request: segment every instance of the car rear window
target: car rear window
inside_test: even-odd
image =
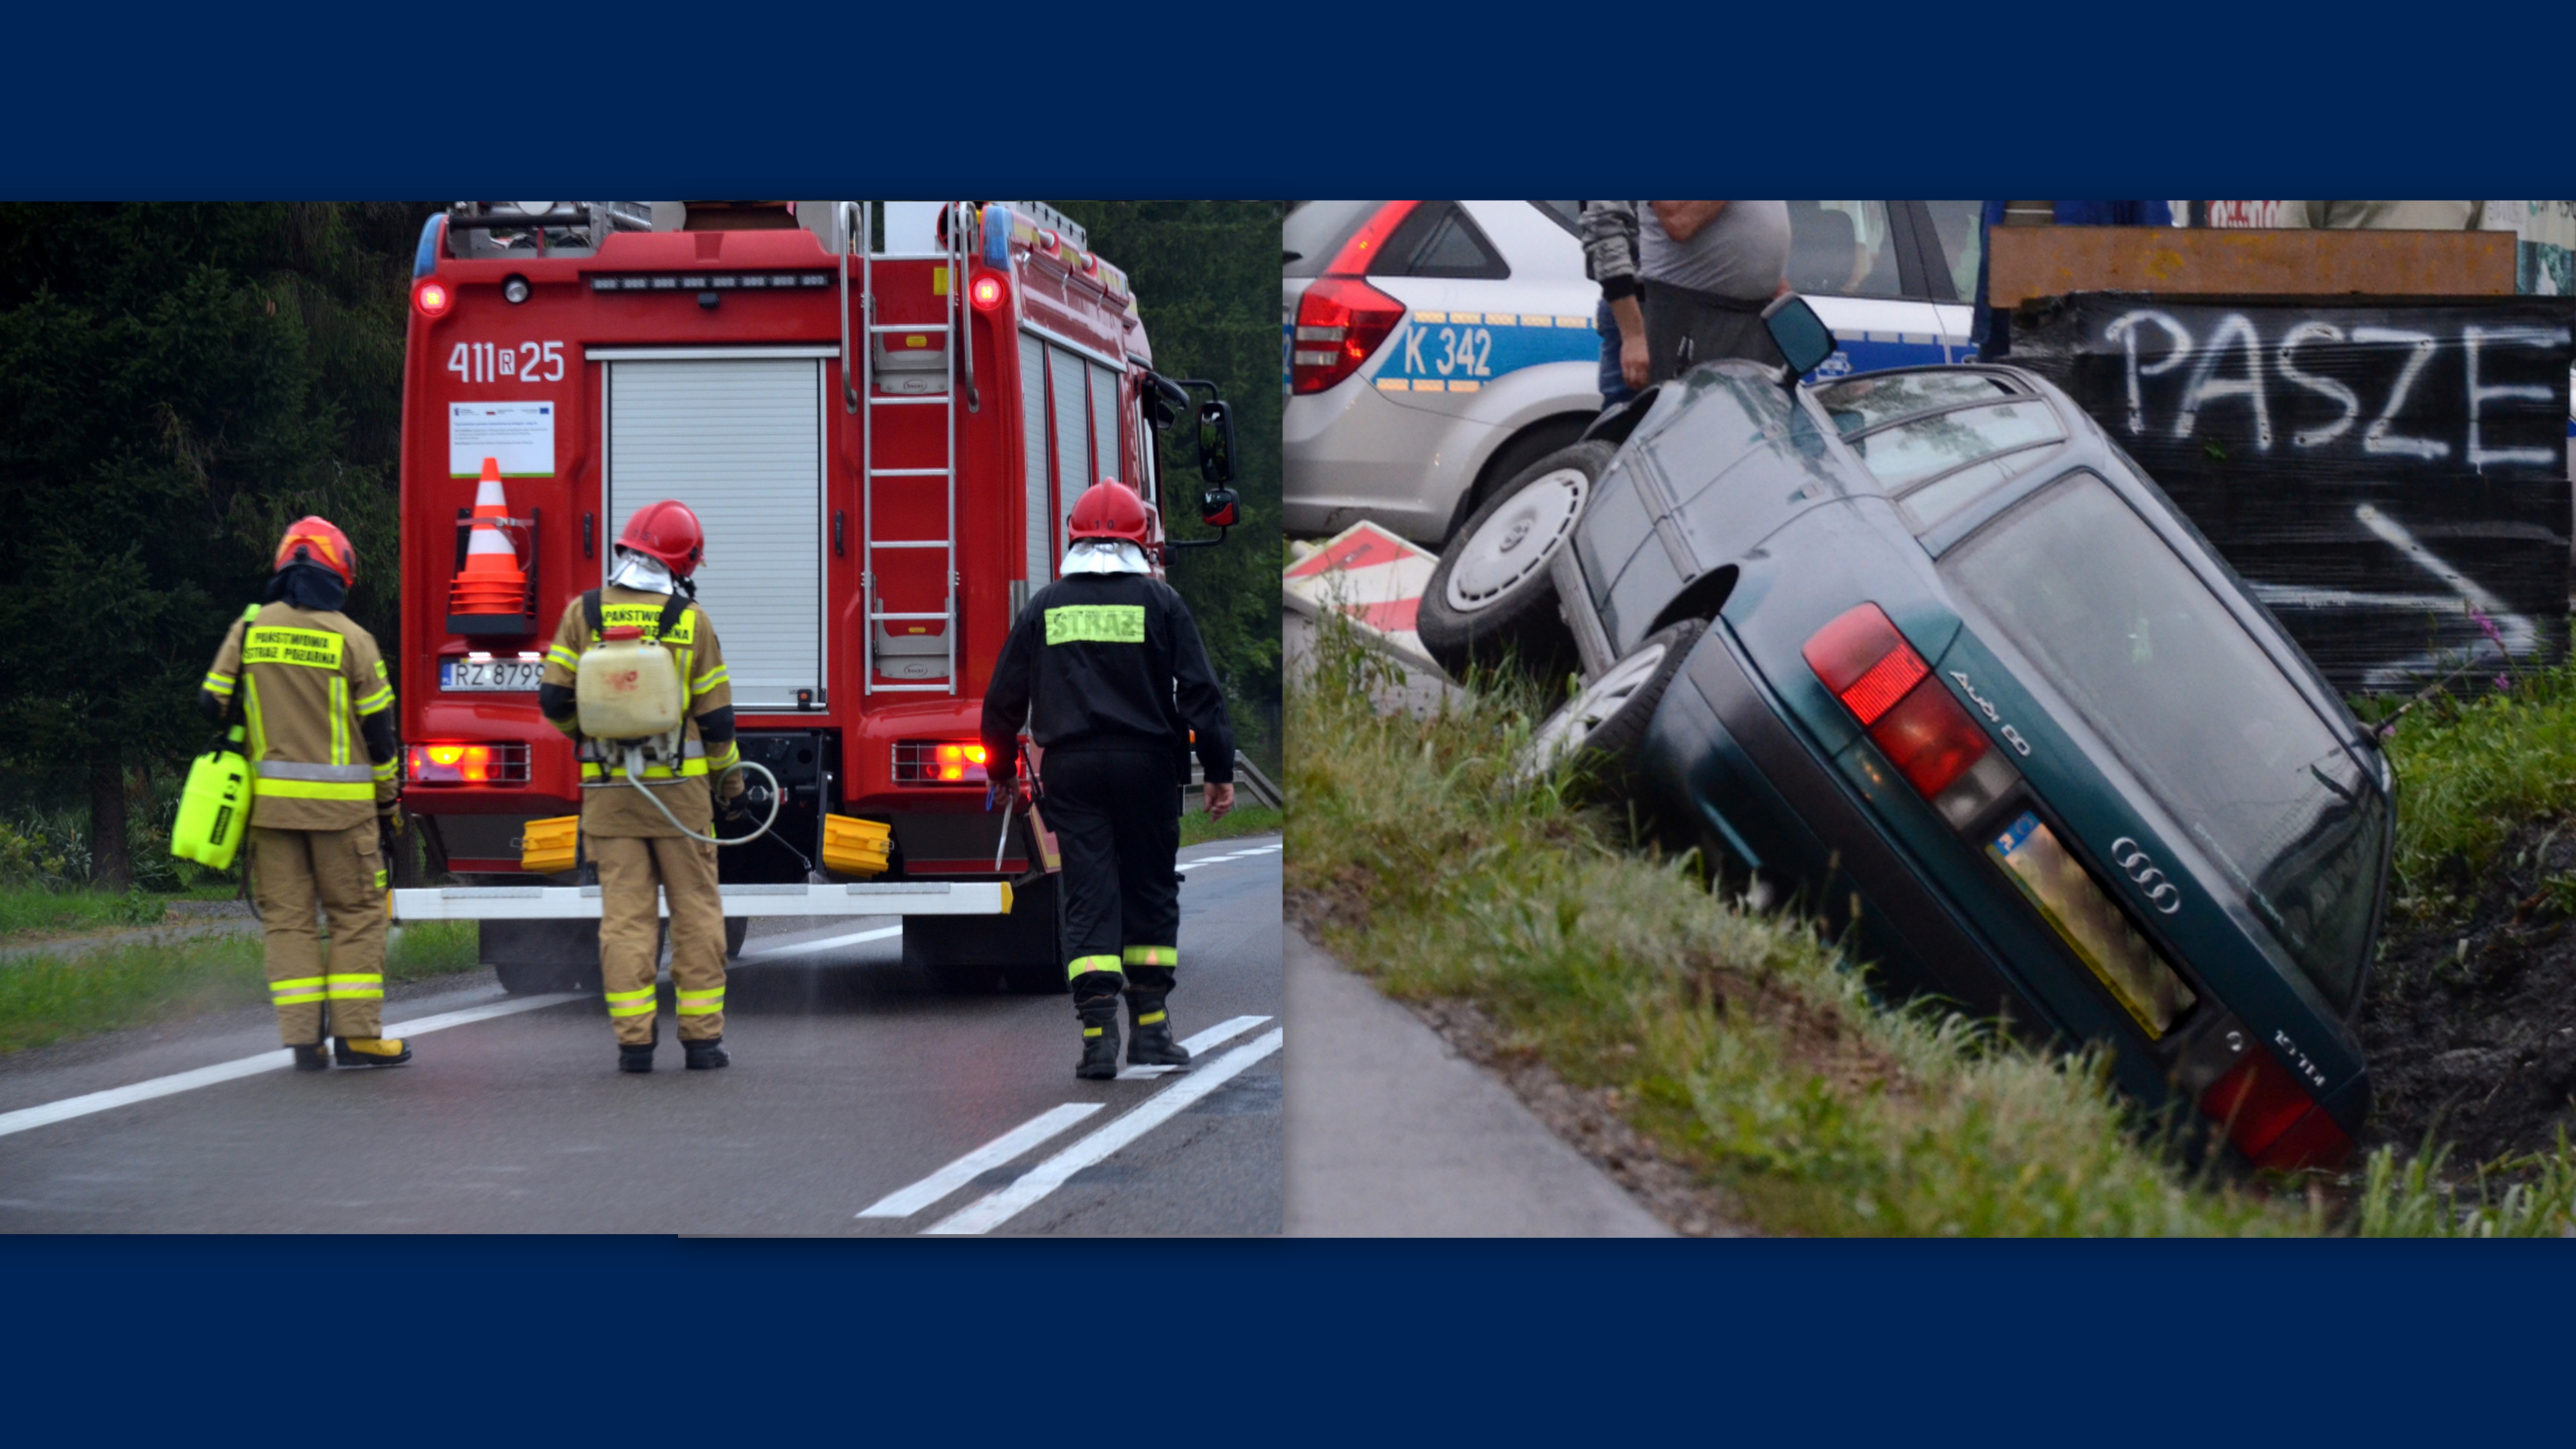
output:
[[[1965,598],[2033,663],[2233,884],[2241,905],[2338,1009],[2348,1008],[2361,975],[2387,821],[2386,804],[2354,755],[2260,645],[2164,541],[2102,479],[2080,470],[2042,490],[1942,558],[1942,568]]]
[[[1309,200],[1292,203],[1282,222],[1284,277],[1319,277],[1351,235],[1384,203],[1380,201]]]
[[[1851,444],[1871,473],[1893,493],[1914,482],[1965,467],[2004,452],[2062,438],[2063,430],[2050,406],[2036,398],[2023,399],[1932,414],[1851,438]]]
[[[1910,372],[1876,376],[1864,376],[1816,389],[1814,394],[1845,438],[1921,412],[2015,395],[2000,379],[1987,373],[1961,372]]]

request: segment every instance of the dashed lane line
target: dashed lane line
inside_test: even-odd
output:
[[[1007,1163],[1102,1109],[1102,1103],[1067,1103],[1054,1108],[953,1161],[932,1174],[890,1194],[854,1215],[857,1219],[909,1217],[959,1189],[985,1171]]]
[[[290,1067],[293,1052],[282,1047],[274,1051],[0,1114],[0,1137],[144,1101]],[[587,993],[553,993],[507,1000],[384,1026],[385,1036],[409,1038],[468,1024],[588,998]]]
[[[854,1215],[858,1218],[898,1218],[912,1216],[959,1189],[984,1172],[1008,1163],[1103,1108],[1103,1103],[1070,1103],[1057,1106],[917,1181],[890,1194]],[[1271,1019],[1264,1014],[1230,1018],[1183,1040],[1181,1046],[1195,1054],[1205,1052]],[[1119,1079],[1167,1073],[1178,1069],[1165,1067],[1122,1069]]]
[[[1070,1144],[1009,1184],[924,1230],[926,1235],[976,1235],[989,1232],[1046,1197],[1080,1171],[1101,1162],[1217,1090],[1238,1075],[1281,1049],[1285,1029],[1277,1028],[1198,1069],[1120,1117]]]

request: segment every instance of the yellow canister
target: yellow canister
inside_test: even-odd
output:
[[[241,726],[231,729],[226,746],[211,749],[194,760],[184,786],[171,837],[171,854],[219,870],[229,869],[245,836],[251,800],[251,776],[247,761],[238,748],[244,735]]]

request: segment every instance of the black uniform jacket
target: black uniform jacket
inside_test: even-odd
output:
[[[1010,777],[1022,720],[1040,750],[1074,752],[1108,750],[1167,752],[1185,777],[1188,751],[1194,747],[1209,783],[1232,783],[1234,747],[1224,701],[1191,616],[1178,594],[1162,581],[1140,574],[1075,574],[1046,585],[1031,598],[1011,630],[987,691],[980,723],[995,781]]]

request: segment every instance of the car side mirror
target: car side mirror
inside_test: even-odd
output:
[[[1201,516],[1203,524],[1209,527],[1223,529],[1235,526],[1238,521],[1239,501],[1235,491],[1227,487],[1214,487],[1203,492],[1201,498]]]
[[[1212,489],[1224,489],[1233,479],[1234,431],[1230,405],[1219,399],[1200,404],[1198,411],[1199,462],[1202,478]]]
[[[1804,376],[1832,356],[1839,346],[1832,332],[1804,298],[1793,292],[1776,297],[1761,313],[1770,336],[1786,362],[1791,379]]]

